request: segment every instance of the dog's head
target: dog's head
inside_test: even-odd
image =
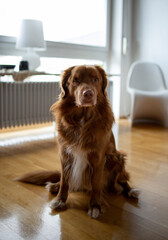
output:
[[[107,77],[106,76],[105,71],[99,66],[89,66],[83,65],[81,66],[77,66],[71,67],[64,71],[62,78],[61,85],[62,92],[61,93],[61,98],[65,99],[65,98],[69,96],[74,97],[76,106],[81,107],[91,107],[96,105],[97,104],[98,96],[106,96]]]

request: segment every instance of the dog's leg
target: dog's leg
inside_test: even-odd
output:
[[[101,201],[102,185],[101,181],[102,177],[102,171],[101,167],[94,168],[94,172],[92,178],[92,187],[90,203],[90,208],[88,214],[93,218],[98,218],[100,216],[101,212]]]
[[[52,200],[50,204],[50,207],[53,209],[64,209],[66,205],[66,202],[68,194],[68,189],[69,187],[66,179],[63,173],[61,176],[61,181],[59,191],[57,197]]]
[[[61,156],[61,165],[62,167],[61,178],[59,190],[57,197],[52,200],[50,206],[53,209],[64,209],[66,205],[66,201],[68,196],[69,183],[69,173],[70,169],[67,170],[67,162],[68,162],[72,161],[71,157],[66,154],[66,152],[62,151]]]
[[[93,218],[98,218],[101,214],[101,202],[102,186],[102,182],[103,174],[104,164],[100,163],[99,159],[92,159],[93,161],[93,165],[92,163],[93,168],[92,183],[91,181],[92,187],[90,203],[90,208],[88,212],[89,215]]]

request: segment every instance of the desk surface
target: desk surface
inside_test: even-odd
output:
[[[17,71],[13,71],[11,72],[0,72],[0,77],[3,76],[12,76],[15,81],[22,81],[26,79],[28,77],[38,75],[46,75],[61,76],[61,74],[53,73],[42,72],[34,71],[23,71],[15,72]],[[120,74],[107,74],[107,77],[120,77]]]
[[[23,71],[15,72],[17,71],[13,71],[11,72],[0,72],[0,76],[12,76],[15,81],[22,81],[28,77],[36,75],[49,75],[60,76],[60,74],[56,74],[44,72],[32,71]]]

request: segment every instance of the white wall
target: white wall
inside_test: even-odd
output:
[[[168,0],[133,0],[133,10],[132,8],[133,15],[132,36],[133,46],[132,57],[132,61],[139,60],[143,60],[154,61],[160,65],[164,73],[168,87]]]
[[[125,56],[122,56],[121,75],[121,85],[122,83],[121,93],[120,116],[127,116],[130,111],[130,98],[126,90],[126,79],[129,68],[131,63],[138,60],[152,61],[158,63],[161,67],[164,73],[166,81],[168,88],[168,0],[123,0],[124,3],[123,8],[123,36],[126,36],[128,40],[128,44],[127,53]]]

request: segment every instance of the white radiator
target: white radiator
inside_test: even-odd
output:
[[[59,82],[0,82],[0,129],[10,127],[20,126],[34,124],[43,123],[53,121],[53,117],[49,110],[51,106],[58,98],[60,91]],[[108,94],[111,104],[112,102],[113,82],[109,82],[107,92],[108,90]]]
[[[0,128],[3,128],[19,126],[32,124],[43,123],[53,121],[53,117],[49,110],[51,106],[58,98],[60,91],[59,83],[57,82],[0,82]]]

